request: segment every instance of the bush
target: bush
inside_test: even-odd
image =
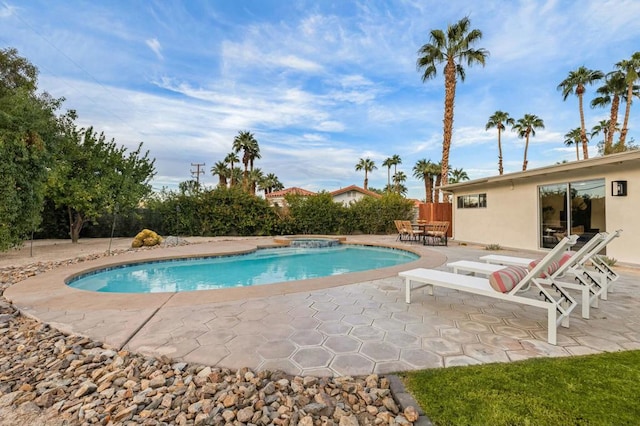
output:
[[[150,247],[153,246],[158,245],[164,240],[157,233],[148,229],[144,229],[136,235],[132,242],[132,248],[138,248],[144,246]]]

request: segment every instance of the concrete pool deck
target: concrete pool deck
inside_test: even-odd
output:
[[[65,278],[83,271],[111,264],[178,256],[241,253],[272,242],[269,238],[238,239],[127,253],[63,267],[28,279],[9,287],[3,294],[23,312],[66,332],[88,336],[113,346],[153,356],[166,355],[174,359],[231,368],[276,369],[299,375],[357,375],[490,362],[505,362],[541,356],[564,356],[633,349],[640,349],[640,269],[616,267],[621,275],[607,301],[600,302],[600,308],[592,310],[590,321],[573,314],[570,328],[558,328],[558,346],[546,343],[546,315],[540,309],[438,288],[433,298],[421,290],[413,291],[411,304],[405,304],[403,281],[396,276],[399,271],[419,267],[446,269],[446,263],[457,260],[474,260],[487,252],[480,247],[459,246],[454,242],[448,247],[430,247],[395,242],[395,236],[349,236],[348,242],[378,244],[405,247],[424,255],[418,261],[390,268],[319,279],[225,290],[209,290],[184,293],[118,294],[97,293],[73,289],[63,284]],[[532,256],[531,252],[504,251],[503,254]]]

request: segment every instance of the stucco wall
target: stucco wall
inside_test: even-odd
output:
[[[503,182],[480,183],[454,193],[453,231],[455,240],[483,244],[499,244],[504,247],[539,250],[538,186],[552,184],[605,178],[606,199],[605,197],[606,217],[592,217],[592,223],[602,230],[613,231],[617,229],[623,229],[622,236],[612,241],[607,248],[607,255],[622,262],[640,265],[640,187],[640,169],[637,162],[630,162],[553,174]],[[479,193],[487,193],[487,208],[458,209],[455,203],[456,196]],[[612,180],[627,180],[629,194],[625,197],[612,197],[611,192],[611,184]]]

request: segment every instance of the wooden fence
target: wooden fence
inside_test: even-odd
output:
[[[419,212],[418,219],[422,220],[431,221],[448,221],[450,224],[447,234],[448,237],[452,237],[452,203],[419,203]]]

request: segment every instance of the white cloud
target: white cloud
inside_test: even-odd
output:
[[[158,59],[162,60],[163,58],[162,51],[162,47],[160,43],[156,38],[151,38],[153,39],[149,39],[145,40],[146,45],[155,53],[158,58]]]

